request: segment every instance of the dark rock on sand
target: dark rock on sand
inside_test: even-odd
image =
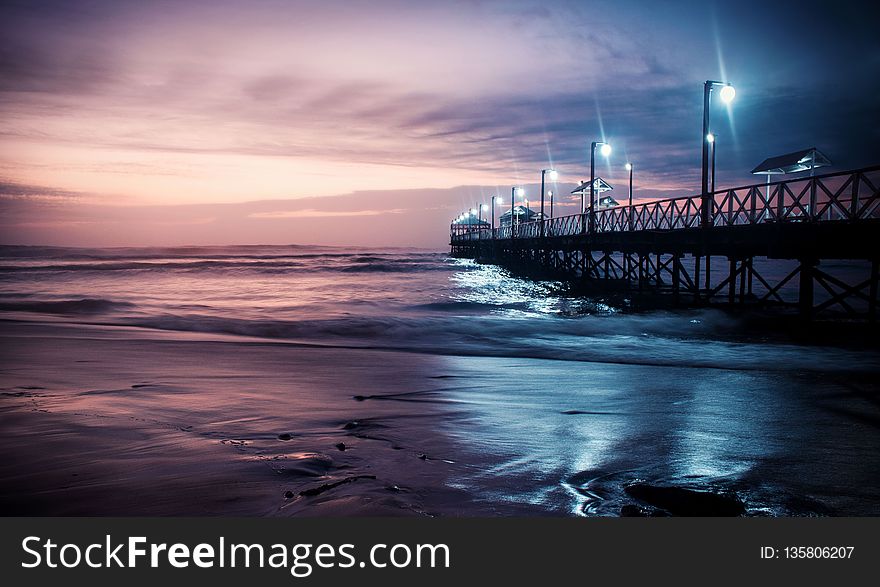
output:
[[[338,481],[324,484],[319,486],[301,491],[299,495],[306,497],[315,496],[335,488],[344,484],[350,483],[362,479],[376,479],[376,475],[359,475],[357,476],[348,477]]]
[[[665,517],[669,516],[669,513],[663,510],[652,508],[647,508],[639,506],[635,504],[628,504],[621,507],[620,514],[621,517]]]
[[[632,504],[628,504],[621,507],[620,514],[621,517],[648,517],[648,512],[642,508],[636,505]]]
[[[251,443],[247,440],[239,439],[221,439],[219,443],[224,445],[241,446],[246,446]]]
[[[294,493],[291,491],[286,491],[284,494],[285,499],[291,499],[294,497]]]
[[[277,438],[282,441],[287,441],[291,440],[292,436],[288,433],[281,433],[283,434],[279,434]]]
[[[348,435],[363,439],[387,442],[391,443],[392,440],[379,435],[374,434],[375,431],[388,427],[383,424],[379,423],[374,420],[364,419],[366,420],[355,420],[348,422],[342,426],[342,429],[347,431]]]
[[[347,450],[348,447],[342,442],[338,443],[334,446],[340,451],[344,451]]]
[[[669,487],[655,486],[643,483],[636,483],[625,487],[625,492],[632,497],[677,516],[739,516],[745,514],[745,508],[743,504],[735,495],[688,489],[677,487]]]
[[[343,430],[355,430],[362,431],[386,428],[386,426],[372,419],[366,419],[362,420],[355,420],[345,423],[342,427]]]
[[[297,454],[284,455],[279,462],[283,463],[282,468],[277,471],[280,473],[289,476],[322,477],[326,475],[334,466],[333,459],[326,455],[317,453],[295,453]]]
[[[419,454],[418,457],[419,459],[424,460],[428,460],[428,456],[425,454]]]

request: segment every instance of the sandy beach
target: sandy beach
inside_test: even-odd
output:
[[[450,441],[437,431],[438,420],[455,416],[455,408],[440,393],[453,376],[433,357],[366,351],[346,351],[342,362],[337,351],[283,344],[173,340],[160,334],[133,337],[128,329],[4,322],[3,326],[4,386],[0,396],[0,433],[6,456],[0,462],[0,507],[5,515],[396,515],[449,515],[458,512],[496,512],[469,505],[470,495],[447,488],[445,481],[460,464],[451,460]]]
[[[0,432],[6,455],[0,464],[0,507],[4,515],[482,516],[515,515],[719,515],[804,515],[877,514],[877,425],[873,375],[850,374],[845,378],[804,373],[738,371],[508,358],[452,356],[296,344],[253,339],[144,331],[122,327],[3,321],[4,388],[0,394]],[[700,503],[705,495],[734,501]]]

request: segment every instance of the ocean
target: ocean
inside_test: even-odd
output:
[[[0,463],[0,507],[6,513],[112,515],[532,515],[597,516],[709,513],[693,506],[705,495],[741,505],[744,515],[880,515],[880,354],[877,347],[846,340],[810,340],[715,309],[634,309],[625,298],[586,297],[560,283],[523,280],[498,267],[422,250],[364,250],[299,245],[106,249],[0,246],[0,335],[2,339],[0,425],[6,454]]]

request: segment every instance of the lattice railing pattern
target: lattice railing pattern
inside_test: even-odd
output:
[[[852,171],[841,172],[812,177],[806,177],[715,191],[710,196],[710,225],[718,227],[773,222],[810,222],[851,221],[880,218],[880,165]],[[700,227],[702,196],[696,195],[604,209],[596,212],[593,229],[596,233],[654,230],[674,230]],[[542,236],[542,221],[532,221],[493,229],[451,225],[452,243],[483,239],[534,238]],[[543,220],[543,237],[571,236],[586,233],[590,230],[588,214],[577,214]]]

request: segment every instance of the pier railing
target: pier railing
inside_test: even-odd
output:
[[[880,165],[862,169],[719,190],[710,194],[709,227],[719,227],[777,222],[818,222],[880,219]],[[700,228],[702,195],[695,195],[611,208],[596,211],[593,228],[596,233]],[[589,212],[516,224],[493,229],[452,224],[451,231],[452,243],[488,239],[558,237],[590,234]]]

